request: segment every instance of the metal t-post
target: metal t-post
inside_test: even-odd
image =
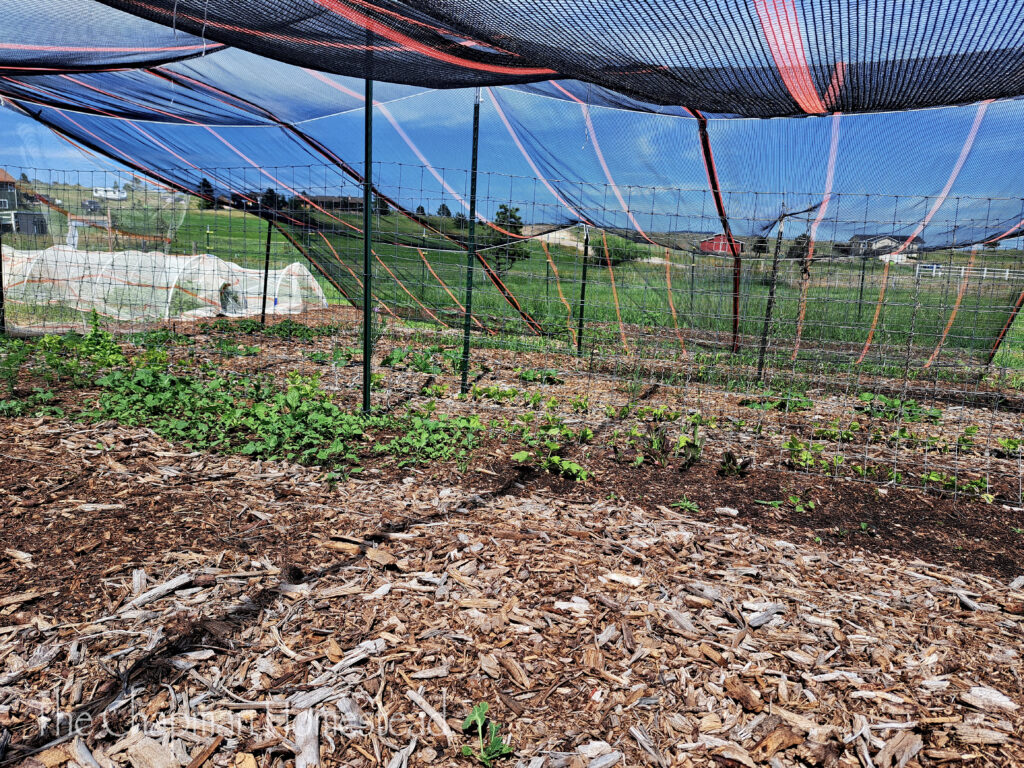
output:
[[[373,351],[372,326],[372,192],[373,80],[366,78],[365,83],[364,124],[364,166],[363,213],[364,241],[363,268],[363,379],[362,410],[365,415],[370,412],[371,404],[372,355]]]
[[[763,373],[768,337],[772,314],[777,281],[777,273],[786,215],[784,212],[779,218],[779,228],[773,257],[768,295],[758,357],[757,376],[759,381]]]
[[[589,259],[589,228],[584,224],[584,240],[581,279],[578,319],[577,340],[577,353],[582,355],[584,333],[585,311],[585,301],[587,278],[587,270]]]
[[[864,285],[865,281],[865,274],[867,258],[863,256],[861,258],[861,265],[858,304],[858,320],[861,319],[862,312]]]
[[[267,222],[267,234],[265,252],[265,259],[263,281],[263,291],[261,311],[261,324],[266,326],[266,314],[269,274],[272,228],[272,222],[268,217]]]
[[[2,230],[0,230],[0,335],[6,335],[5,297],[3,264],[2,251],[3,245]]]
[[[476,255],[475,231],[477,186],[480,107],[482,96],[481,89],[477,87],[474,99],[471,158],[470,196],[468,230],[465,301],[463,345],[460,393],[466,394],[469,388],[468,384],[471,325],[473,277]]]

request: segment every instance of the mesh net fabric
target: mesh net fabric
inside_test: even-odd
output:
[[[386,277],[378,301],[390,311],[434,322],[455,322],[463,310],[454,291],[465,264],[466,232],[415,213],[417,208],[467,213],[471,93],[463,86],[484,84],[479,266],[493,299],[490,326],[533,334],[573,334],[561,302],[555,312],[523,295],[503,262],[519,237],[494,223],[499,204],[520,207],[533,236],[583,222],[608,232],[612,244],[594,243],[597,262],[622,323],[641,322],[655,303],[662,324],[676,321],[677,262],[716,234],[753,243],[785,212],[805,211],[796,231],[811,240],[808,278],[789,277],[809,298],[797,312],[812,335],[837,278],[823,263],[836,244],[879,234],[897,238],[894,248],[930,251],[990,244],[1020,235],[1024,217],[1016,168],[1024,162],[1024,150],[1016,139],[1024,101],[1004,98],[1022,93],[1022,9],[1013,3],[903,3],[899,9],[872,3],[721,2],[714,6],[595,3],[524,4],[302,0],[256,4],[221,0],[70,0],[62,5],[14,0],[7,11],[19,24],[0,29],[0,94],[12,108],[166,189],[198,192],[206,181],[211,199],[270,221],[331,293],[358,303],[361,295],[361,217],[341,214],[321,199],[360,196],[364,83],[346,75],[395,81],[376,85],[376,146],[375,193],[401,215],[375,236],[374,266]],[[738,303],[682,319],[695,329],[731,312],[741,333],[741,315],[756,302],[757,262],[747,253],[719,253],[722,301]],[[989,291],[974,315],[961,311],[952,332],[975,320],[969,334],[980,350],[1000,334],[1021,288],[1019,273],[1007,271],[1006,285]],[[868,295],[878,295],[877,336],[886,336],[888,270],[864,276]],[[536,280],[547,265],[537,251],[514,269]],[[129,233],[158,236],[136,221],[120,225]],[[616,293],[612,265],[622,281],[643,289]],[[634,243],[647,250],[641,259],[621,257]],[[982,249],[974,259],[979,267],[996,258]],[[959,105],[925,110],[888,112],[936,105]],[[654,273],[651,258],[669,263]],[[25,157],[26,168],[46,161]],[[274,203],[260,202],[269,187]]]
[[[900,3],[828,2],[824,0],[719,0],[713,3],[626,3],[618,1],[520,2],[429,0],[390,3],[379,0],[292,0],[259,4],[229,0],[103,0],[111,7],[212,40],[278,59],[331,72],[436,87],[453,87],[561,78],[588,81],[650,103],[684,105],[707,112],[763,116],[917,108],[1020,95],[1024,91],[1023,8],[1011,0],[981,2],[920,0]]]

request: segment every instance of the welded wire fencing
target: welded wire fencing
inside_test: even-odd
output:
[[[940,492],[1021,500],[1024,329],[1017,317],[1024,299],[1021,240],[977,239],[976,232],[1015,231],[1023,200],[726,192],[724,223],[707,190],[588,188],[578,199],[605,201],[590,207],[552,198],[546,181],[495,174],[479,175],[471,293],[468,284],[468,173],[382,163],[375,167],[371,274],[363,273],[363,200],[357,180],[341,180],[333,167],[208,169],[209,182],[188,196],[124,175],[7,168],[11,181],[0,186],[5,312],[8,330],[16,336],[87,329],[98,318],[107,328],[128,333],[161,327],[215,335],[291,320],[332,329],[310,348],[288,343],[264,344],[260,352],[281,376],[289,370],[317,370],[341,392],[358,390],[362,299],[367,281],[372,285],[375,406],[441,398],[447,408],[515,419],[517,413],[561,412],[618,442],[628,461],[657,461],[663,445],[699,441],[707,457],[783,464],[793,470],[934,488]],[[461,332],[468,319],[471,339],[467,387],[460,400]]]

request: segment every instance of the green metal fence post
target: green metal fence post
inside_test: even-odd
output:
[[[471,160],[470,196],[468,230],[465,303],[461,381],[460,392],[465,395],[469,390],[468,383],[472,312],[472,298],[474,263],[476,256],[475,226],[476,216],[477,179],[480,111],[482,92],[478,86],[474,99]]]
[[[0,335],[6,335],[5,295],[2,251],[3,245],[2,230],[0,230]]]
[[[370,412],[371,406],[372,355],[373,351],[372,324],[372,180],[373,112],[373,79],[366,78],[365,83],[364,122],[364,154],[363,215],[364,240],[363,267],[363,372],[362,410],[365,415]]]
[[[584,241],[582,265],[578,319],[577,340],[577,350],[578,354],[582,354],[583,346],[585,313],[586,286],[587,284],[587,270],[589,259],[589,228],[584,224]]]
[[[773,256],[769,289],[758,356],[757,376],[759,381],[763,374],[768,337],[774,303],[777,280],[777,273],[786,215],[783,213],[779,220],[779,228]]]
[[[266,315],[269,273],[272,230],[272,223],[269,217],[267,220],[267,234],[265,252],[265,257],[263,281],[263,291],[261,311],[261,324],[266,326]]]

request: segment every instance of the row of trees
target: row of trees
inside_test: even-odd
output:
[[[477,229],[477,245],[488,252],[500,273],[506,273],[516,262],[530,258],[530,249],[522,238],[524,225],[519,208],[509,204],[502,204],[498,208],[492,221],[493,226],[482,226]],[[311,214],[307,211],[308,195],[304,194],[288,197],[270,187],[262,192],[232,193],[230,199],[232,206],[245,210],[255,208],[273,211],[289,210],[295,218],[311,222]],[[201,209],[213,209],[217,204],[216,192],[208,178],[202,178],[197,188]],[[461,210],[453,216],[447,204],[441,202],[435,214],[438,218],[451,219],[460,230],[468,228],[468,218]],[[387,201],[379,196],[374,196],[374,212],[380,215],[388,215],[392,210]],[[427,216],[424,206],[418,205],[414,213],[419,216]]]

